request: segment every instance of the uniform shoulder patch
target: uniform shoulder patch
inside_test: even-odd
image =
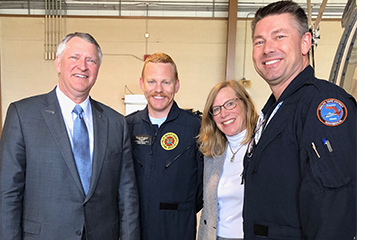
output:
[[[342,102],[338,100],[333,98],[330,98],[325,100],[320,103],[317,109],[317,116],[320,122],[322,122],[324,125],[333,127],[341,124],[346,120],[348,112],[346,107]]]

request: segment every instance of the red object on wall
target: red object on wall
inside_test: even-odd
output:
[[[144,57],[144,62],[150,55],[149,54],[145,54]]]

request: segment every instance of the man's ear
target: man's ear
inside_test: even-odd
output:
[[[144,92],[144,81],[141,76],[139,80],[140,89]]]
[[[302,55],[305,56],[307,55],[312,45],[312,36],[310,32],[306,32],[302,37]]]
[[[175,83],[175,93],[177,93],[178,92],[180,87],[180,82],[178,78]]]
[[[56,70],[59,75],[61,71],[61,60],[58,55],[57,57],[56,55],[55,62],[54,60]]]

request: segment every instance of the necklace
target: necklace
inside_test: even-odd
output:
[[[231,147],[230,143],[228,141],[228,144],[229,148],[232,153],[232,158],[231,156],[230,162],[233,162],[236,154],[237,154],[237,152],[245,145],[240,145],[240,147],[234,152]]]

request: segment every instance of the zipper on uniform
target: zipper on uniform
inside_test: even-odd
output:
[[[178,155],[171,161],[165,165],[164,170],[165,170],[174,162],[179,158],[187,151],[191,148],[191,145],[187,147],[183,152]]]

